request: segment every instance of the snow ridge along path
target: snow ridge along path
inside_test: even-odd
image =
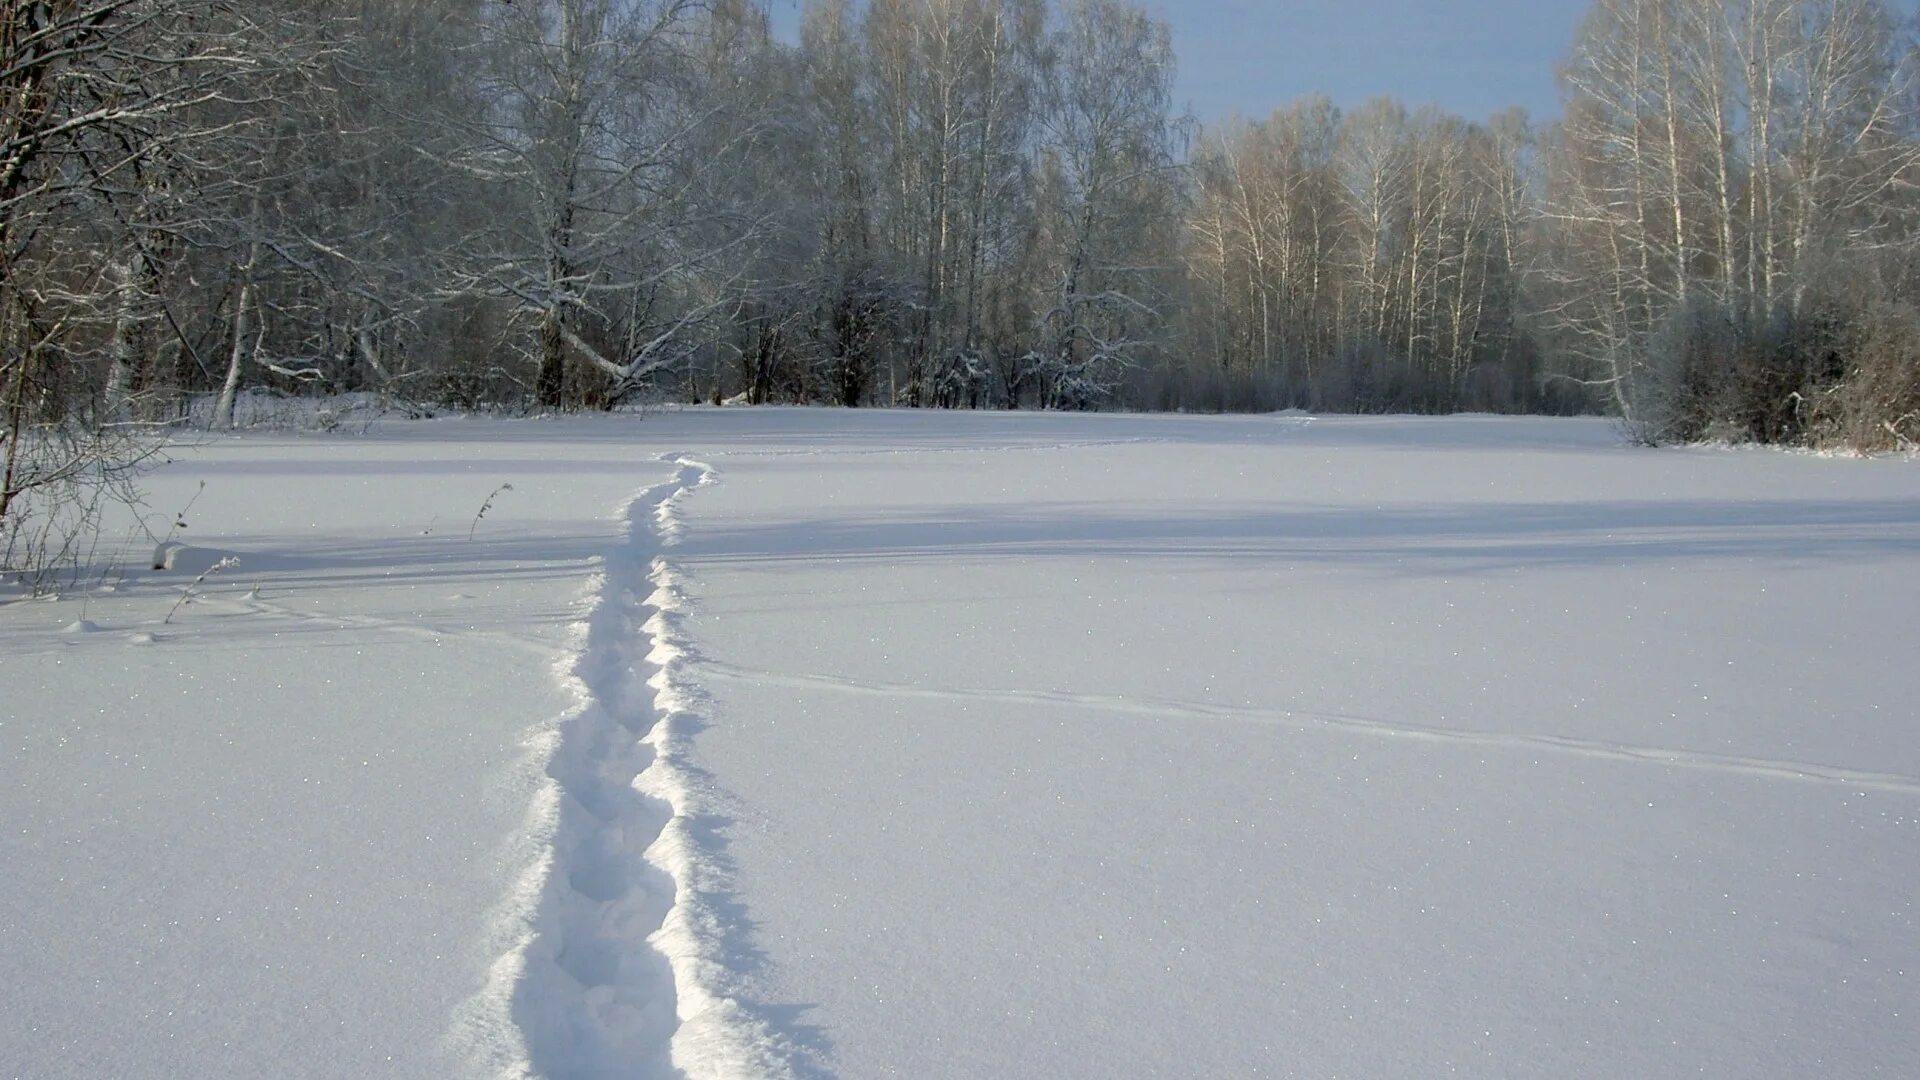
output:
[[[703,776],[686,761],[703,694],[685,680],[686,643],[678,633],[678,615],[685,603],[679,577],[664,553],[680,541],[679,505],[693,490],[718,481],[711,466],[673,453],[660,460],[678,467],[673,479],[640,492],[625,508],[626,542],[608,555],[574,656],[562,673],[581,701],[544,741],[551,751],[545,784],[532,809],[533,831],[550,836],[550,848],[515,894],[513,919],[521,925],[477,1007],[514,1031],[509,1047],[482,1037],[484,1070],[502,1076],[655,1078],[784,1077],[794,1075],[793,1052],[754,1011],[730,994],[729,926],[716,899],[730,877],[725,861],[701,845],[697,820],[707,799]]]

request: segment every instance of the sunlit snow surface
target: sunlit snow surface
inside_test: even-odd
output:
[[[699,410],[646,417],[388,423],[366,436],[217,438],[183,449],[149,486],[159,532],[204,479],[174,571],[150,571],[145,537],[61,600],[0,606],[0,1074],[28,1076],[1230,1076],[1902,1076],[1920,1054],[1920,702],[1920,465],[1747,451],[1630,449],[1598,421],[1127,417]],[[237,557],[166,623],[194,573]]]

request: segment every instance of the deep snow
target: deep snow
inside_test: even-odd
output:
[[[1740,451],[1630,449],[1593,421],[1119,417],[694,410],[648,418],[391,423],[364,437],[236,437],[183,449],[150,486],[162,519],[206,480],[175,571],[144,571],[149,541],[63,600],[0,606],[0,1073],[26,1076],[313,1075],[1069,1076],[1154,1075],[1903,1075],[1920,1055],[1914,972],[1920,961],[1920,678],[1910,646],[1920,599],[1920,472],[1913,464]],[[239,559],[163,626],[186,580],[227,554]]]

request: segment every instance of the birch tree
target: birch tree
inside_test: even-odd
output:
[[[1039,320],[1047,404],[1054,407],[1084,407],[1100,402],[1161,331],[1165,318],[1159,277],[1171,268],[1153,242],[1155,225],[1169,221],[1176,208],[1170,106],[1174,61],[1167,28],[1119,0],[1069,0],[1054,36],[1048,112],[1043,121],[1041,213],[1047,222],[1042,241],[1051,261],[1050,303]]]

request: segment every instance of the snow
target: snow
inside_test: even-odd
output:
[[[181,447],[150,487],[161,531],[206,481],[163,571],[145,534],[59,602],[0,605],[0,1072],[29,1076],[553,1076],[1902,1075],[1919,1055],[1920,736],[1911,619],[1920,606],[1920,473],[1911,461],[1626,447],[1606,422],[1514,419],[1198,418],[702,409],[647,417],[397,422],[347,436],[245,435]]]

